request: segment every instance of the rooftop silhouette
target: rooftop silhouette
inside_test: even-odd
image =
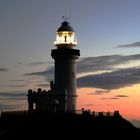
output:
[[[8,114],[8,112],[4,114],[0,117],[0,136],[3,137],[9,137],[19,138],[19,136],[27,137],[31,136],[30,137],[34,138],[38,136],[43,137],[50,137],[54,138],[54,136],[58,138],[65,138],[65,134],[68,135],[68,134],[72,136],[89,136],[91,135],[95,137],[99,137],[99,138],[103,136],[102,134],[107,138],[113,138],[109,135],[114,134],[118,136],[116,137],[120,137],[121,135],[126,136],[133,136],[140,135],[140,130],[136,128],[128,121],[123,118],[118,112],[114,112],[114,115],[110,115],[106,116],[101,113],[97,116],[95,116],[94,112],[89,112],[89,110],[85,110],[81,113],[83,114],[69,113],[54,113],[32,112],[32,114],[25,112],[20,113],[20,112]],[[108,136],[105,136],[105,134],[108,134]]]

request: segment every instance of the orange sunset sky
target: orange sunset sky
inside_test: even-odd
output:
[[[78,109],[83,108],[98,111],[103,111],[107,112],[108,111],[112,112],[118,110],[119,110],[122,116],[126,118],[131,119],[135,118],[136,119],[140,119],[140,99],[139,101],[140,96],[139,94],[140,88],[140,84],[137,84],[130,87],[121,88],[116,90],[112,90],[107,93],[104,94],[105,91],[100,89],[86,88],[82,88],[77,90],[78,92]],[[97,92],[95,91],[101,91],[104,93],[97,94],[93,94]],[[121,96],[122,94],[124,95],[125,93],[125,96]]]

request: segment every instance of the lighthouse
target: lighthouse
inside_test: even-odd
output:
[[[62,22],[56,33],[56,40],[54,43],[54,44],[56,47],[56,49],[54,49],[51,51],[51,55],[55,62],[55,72],[54,79],[56,91],[56,94],[65,94],[66,98],[65,109],[66,112],[75,112],[76,108],[76,100],[77,96],[76,91],[76,62],[80,55],[80,50],[74,48],[77,46],[76,34],[74,30],[66,20]]]
[[[54,60],[55,64],[54,79],[54,83],[52,80],[50,83],[50,90],[47,91],[40,88],[36,91],[29,89],[27,94],[28,98],[28,107],[30,112],[34,111],[45,112],[53,113],[57,113],[61,112],[64,113],[68,112],[75,113],[76,109],[76,100],[77,96],[76,91],[76,62],[80,55],[80,50],[74,48],[77,46],[77,42],[75,32],[74,30],[66,20],[64,20],[58,29],[56,33],[56,42],[55,40],[54,44],[56,47],[56,49],[51,50],[51,55]]]

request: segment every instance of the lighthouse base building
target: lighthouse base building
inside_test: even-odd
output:
[[[76,62],[80,55],[80,50],[73,48],[77,45],[77,41],[75,37],[75,32],[72,27],[71,27],[67,21],[64,21],[57,31],[56,34],[56,40],[53,44],[58,48],[51,50],[51,55],[55,62],[54,80],[54,84],[52,81],[50,84],[50,90],[46,91],[39,88],[37,91],[28,90],[28,101],[29,111],[34,111],[34,110],[38,111],[57,112],[75,112],[76,110],[76,97],[77,99],[76,90]]]
[[[32,91],[30,88],[28,91],[28,107],[30,112],[34,111],[43,112],[48,112],[52,113],[61,112],[67,112],[66,109],[66,101],[67,103],[66,97],[66,93],[65,91],[61,91],[61,93],[56,92],[55,88],[54,90],[54,85],[52,85],[53,83],[51,82],[50,90],[46,91],[47,90],[43,90],[40,88],[36,91]]]

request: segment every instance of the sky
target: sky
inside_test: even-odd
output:
[[[98,111],[112,111],[119,110],[123,117],[130,120],[137,125],[140,124],[140,45],[140,32],[139,28],[140,22],[140,0],[0,0],[0,109],[27,109],[27,97],[26,97],[28,89],[36,90],[40,87],[47,90],[49,89],[49,81],[54,80],[53,71],[54,62],[51,56],[51,49],[56,48],[53,44],[56,38],[56,32],[63,21],[63,16],[69,17],[68,20],[76,32],[78,43],[77,49],[80,49],[81,56],[77,64],[77,92],[78,96],[77,103],[77,108],[79,109],[83,108]]]

